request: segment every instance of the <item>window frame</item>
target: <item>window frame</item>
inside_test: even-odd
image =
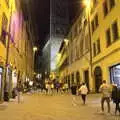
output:
[[[112,44],[111,31],[109,27],[106,31],[106,44],[107,42],[106,46],[108,47]]]
[[[117,20],[115,20],[112,24],[112,32],[113,42],[118,40],[119,37],[118,26]]]
[[[108,14],[109,10],[108,5],[106,0],[105,0],[103,4],[103,10],[104,16],[105,18]]]
[[[115,0],[109,0],[109,5],[110,11],[113,7],[114,9],[115,4]]]

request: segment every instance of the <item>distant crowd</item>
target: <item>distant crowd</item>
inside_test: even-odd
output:
[[[46,81],[44,86],[40,86],[40,89],[41,93],[46,94],[44,95],[49,95],[53,96],[51,95],[62,94],[66,94],[66,95],[71,93],[73,96],[72,103],[74,106],[77,105],[76,102],[76,95],[78,96],[80,95],[82,99],[84,105],[85,103],[86,105],[86,101],[87,95],[89,92],[89,91],[85,83],[84,82],[79,85],[78,85],[74,83],[73,83],[70,87],[68,83],[61,83],[57,81],[55,82],[53,82],[49,80],[47,81]],[[110,113],[111,111],[110,103],[112,100],[115,105],[115,113],[116,115],[118,111],[120,116],[120,87],[115,84],[107,84],[105,80],[103,80],[103,82],[100,87],[99,90],[100,93],[102,94],[101,99],[101,112],[104,113],[104,104],[106,101],[107,105],[107,109],[108,107],[107,112]],[[12,94],[14,99],[17,95],[18,97],[18,102],[20,102],[20,96],[22,96],[23,87],[20,87],[23,85],[19,84],[18,84],[17,88],[14,88]]]

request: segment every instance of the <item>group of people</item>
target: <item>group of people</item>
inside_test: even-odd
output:
[[[112,102],[115,103],[116,107],[115,108],[115,115],[118,111],[120,115],[120,89],[116,84],[112,84],[112,86],[108,84],[107,84],[105,80],[104,79],[99,89],[99,92],[102,94],[101,99],[101,109],[103,113],[104,111],[104,105],[105,101],[107,103],[108,113],[110,113],[110,101],[114,101]],[[50,82],[47,82],[45,86],[46,92],[46,93],[51,95],[55,93],[68,93],[69,89],[69,87],[67,83],[62,84],[58,82],[54,83]],[[85,83],[83,82],[82,84],[78,86],[74,83],[75,84],[72,84],[71,88],[71,92],[73,96],[72,104],[73,102],[74,106],[76,104],[75,101],[76,101],[75,99],[75,95],[81,95],[81,97],[84,105],[85,103],[86,105],[86,97],[89,91]],[[16,89],[14,89],[12,93],[14,98],[15,98],[16,94],[18,97],[18,104],[20,101],[20,97],[22,92],[22,88],[20,83],[18,84]]]
[[[115,108],[115,115],[118,111],[120,115],[120,105],[119,107],[120,101],[120,89],[116,84],[112,84],[112,88],[109,84],[108,85],[104,79],[102,84],[103,85],[101,85],[99,90],[102,94],[101,101],[101,108],[103,113],[104,111],[104,102],[106,101],[107,102],[108,112],[109,114],[110,112],[110,102],[112,99],[113,103],[115,103],[116,107]]]
[[[112,84],[112,86],[108,84],[107,84],[105,80],[104,79],[99,89],[99,92],[102,94],[101,99],[101,109],[103,114],[104,112],[104,105],[105,101],[107,103],[108,113],[110,113],[110,101],[114,101],[112,102],[116,105],[115,110],[115,115],[118,111],[120,116],[120,89],[116,84]],[[81,97],[84,105],[86,102],[86,97],[88,93],[89,90],[88,89],[86,85],[84,84],[86,83],[82,83],[78,88],[74,83],[71,88],[72,95],[77,95],[81,95]],[[72,101],[73,105],[76,105],[76,101],[74,96],[73,96],[73,100]]]
[[[45,87],[46,93],[50,95],[54,94],[55,93],[68,93],[68,88],[69,90],[68,83],[62,83],[56,82],[54,83],[50,81],[48,81],[47,83],[46,81]]]

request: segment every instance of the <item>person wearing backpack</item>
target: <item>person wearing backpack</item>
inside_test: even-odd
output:
[[[86,98],[88,91],[88,89],[85,83],[82,83],[82,84],[78,91],[80,92],[83,103],[84,105],[86,102]]]

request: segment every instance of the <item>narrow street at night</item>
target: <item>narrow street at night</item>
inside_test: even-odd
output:
[[[36,93],[35,94],[29,95],[24,95],[24,102],[18,104],[17,101],[12,101],[8,103],[4,103],[0,105],[0,120],[120,120],[120,119],[118,116],[114,116],[113,112],[114,110],[112,105],[112,108],[111,115],[107,115],[107,113],[103,114],[99,113],[100,109],[100,95],[98,94],[88,95],[88,100],[86,105],[82,105],[82,103],[80,97],[81,96],[76,96],[77,104],[76,106],[73,106],[71,100],[72,102],[72,96],[70,95],[57,95],[53,96],[43,95]]]
[[[120,11],[120,0],[0,0],[0,120],[120,120]]]

